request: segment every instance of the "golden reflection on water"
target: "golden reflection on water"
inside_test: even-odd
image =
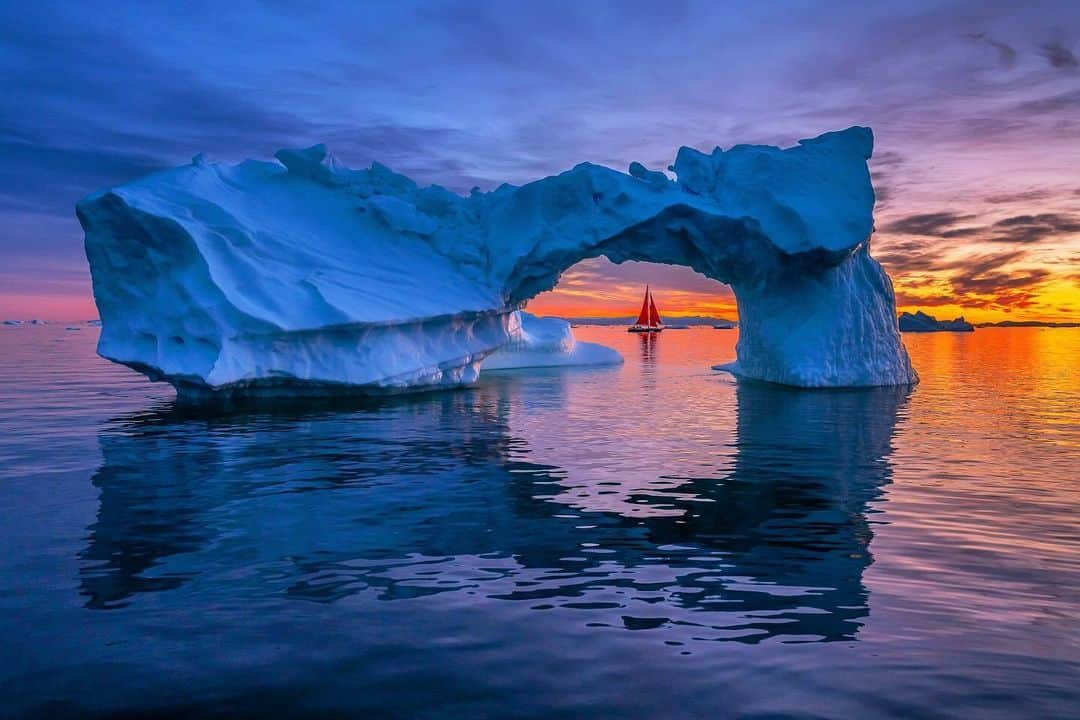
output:
[[[1077,408],[1080,403],[1080,329],[1014,328],[982,328],[973,333],[906,334],[905,342],[923,380],[913,398],[913,412],[919,411],[919,424],[965,442],[981,452],[1001,453],[1013,449],[1024,452],[1018,443],[1049,443],[1074,449],[1080,447],[1080,426]]]
[[[874,520],[875,590],[886,598],[922,593],[928,604],[950,612],[946,589],[967,596],[964,613],[1001,622],[1026,622],[1030,613],[1015,610],[1018,596],[1041,597],[1046,615],[1075,619],[1080,587],[1080,537],[1075,526],[1075,509],[1080,495],[1080,329],[983,328],[971,333],[906,334],[904,339],[922,381],[897,408],[890,451],[878,460],[851,449],[854,461],[887,463],[891,480],[870,509]],[[574,508],[600,510],[638,517],[675,512],[673,503],[635,501],[643,495],[666,496],[685,509],[693,485],[685,479],[711,477],[723,483],[738,457],[737,383],[724,373],[711,373],[708,366],[734,358],[737,332],[695,328],[644,339],[615,328],[580,327],[576,337],[617,347],[628,361],[620,371],[596,377],[597,391],[618,398],[635,398],[632,409],[613,405],[600,414],[601,402],[578,384],[564,396],[572,421],[564,424],[534,413],[511,418],[511,429],[527,438],[536,438],[535,456],[563,469],[561,501]],[[607,445],[611,439],[638,447],[652,443],[658,448],[654,459],[629,450],[624,461],[582,462],[581,444],[590,440],[573,427],[584,417],[603,426],[604,432],[592,440]],[[817,463],[827,448],[801,450],[804,463]],[[988,580],[989,566],[1015,575],[1014,581]],[[793,431],[778,425],[774,443],[793,448],[783,433]],[[717,453],[702,458],[701,447],[717,447]],[[827,473],[844,473],[840,464]]]
[[[533,451],[565,470],[568,495],[578,507],[638,514],[668,512],[662,504],[625,508],[618,499],[638,491],[674,492],[681,478],[722,473],[731,455],[700,457],[700,448],[734,443],[736,419],[735,382],[728,374],[710,371],[710,365],[734,359],[738,331],[701,328],[665,331],[659,335],[626,333],[623,328],[584,326],[575,329],[578,339],[603,343],[619,349],[627,364],[617,371],[598,370],[561,378],[559,400],[550,407],[560,419],[532,408],[511,420],[512,429],[537,443]],[[972,333],[905,334],[905,342],[922,379],[899,412],[894,441],[896,455],[908,456],[898,471],[918,469],[929,458],[948,475],[958,466],[978,476],[981,486],[1023,478],[1030,488],[1052,485],[1056,492],[1073,493],[1072,482],[1064,487],[1059,470],[1080,449],[1080,329],[984,328]],[[622,442],[628,449],[624,466],[602,452],[603,463],[582,463],[583,443]],[[638,448],[656,446],[656,457],[643,461]],[[600,425],[602,432],[582,434],[579,423]],[[604,495],[590,496],[586,489],[605,482]]]
[[[873,547],[880,562],[868,572],[868,580],[876,589],[882,613],[902,597],[924,597],[923,612],[955,616],[959,628],[965,615],[975,624],[989,622],[1040,638],[1042,632],[1058,635],[1063,627],[1075,627],[1080,589],[1080,537],[1075,526],[1075,509],[1080,496],[1076,483],[1080,471],[1080,329],[983,328],[971,333],[907,334],[904,340],[922,379],[898,428],[891,460],[896,472],[882,504],[885,525],[876,532]]]

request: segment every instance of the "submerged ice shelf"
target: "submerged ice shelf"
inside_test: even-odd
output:
[[[484,360],[482,367],[484,371],[563,366],[617,365],[623,363],[623,358],[617,351],[597,343],[577,341],[568,322],[558,318],[540,318],[523,311],[512,313],[509,331],[511,340]]]
[[[517,188],[509,185],[463,197],[438,186],[423,187],[377,163],[364,170],[348,170],[321,146],[277,152],[277,162],[248,161],[232,166],[195,161],[87,197],[77,205],[102,324],[99,353],[191,395],[383,392],[469,384],[484,367],[595,358],[597,351],[562,350],[542,339],[555,329],[516,313],[528,299],[555,286],[561,273],[580,260],[604,255],[615,263],[636,260],[685,265],[732,286],[740,311],[740,336],[732,371],[749,378],[808,387],[910,384],[917,380],[898,332],[891,281],[869,252],[874,196],[867,167],[873,144],[870,129],[855,127],[787,147],[740,145],[708,154],[682,147],[671,169],[677,180],[633,162],[628,174],[587,163]],[[573,339],[567,327],[555,333],[563,343]]]

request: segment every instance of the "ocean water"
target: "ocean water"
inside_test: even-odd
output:
[[[806,391],[740,383],[708,366],[733,358],[736,332],[700,328],[639,337],[617,328],[577,328],[578,337],[615,346],[627,357],[624,367],[489,374],[476,388],[368,403],[287,405],[213,414],[174,408],[171,390],[95,357],[96,329],[51,326],[0,328],[0,717],[274,717],[303,715],[375,718],[877,718],[1063,718],[1080,716],[1080,329],[981,329],[973,334],[908,335],[905,339],[924,383],[913,389]]]

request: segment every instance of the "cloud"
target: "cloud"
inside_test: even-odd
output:
[[[958,298],[952,294],[946,293],[910,293],[899,287],[895,293],[895,299],[899,308],[908,307],[922,307],[953,306],[958,304]]]
[[[13,210],[43,213],[72,218],[76,201],[92,191],[163,168],[166,164],[157,158],[138,151],[130,152],[101,150],[90,148],[65,148],[42,143],[11,142],[0,139],[0,155],[5,159],[0,165],[0,211]]]
[[[875,152],[869,164],[877,168],[889,168],[901,165],[905,162],[905,157],[898,152],[889,150]]]
[[[353,166],[365,165],[376,159],[423,182],[437,182],[466,193],[473,185],[493,186],[507,178],[495,177],[479,164],[491,158],[490,139],[435,121],[405,121],[386,114],[394,108],[366,107],[346,118],[328,117],[300,104],[290,104],[272,93],[237,90],[219,82],[213,74],[197,72],[191,58],[158,53],[141,45],[129,33],[71,22],[57,13],[53,16],[30,13],[0,14],[0,43],[6,54],[0,56],[0,147],[5,163],[0,175],[0,202],[21,207],[40,207],[71,217],[73,203],[88,192],[186,161],[202,151],[213,159],[233,161],[249,157],[270,158],[277,149],[326,142],[334,153]]]
[[[874,252],[875,258],[888,269],[889,273],[900,274],[931,272],[941,270],[941,249],[929,247],[927,243],[922,241],[908,241],[906,242],[890,242]]]
[[[1027,308],[1036,305],[1041,286],[1054,277],[1054,272],[1045,268],[1030,268],[1008,270],[1004,267],[1024,258],[1022,251],[995,255],[979,256],[942,264],[942,268],[953,267],[954,272],[935,281],[910,283],[902,282],[897,289],[897,303],[902,306],[929,306],[956,305],[971,308],[990,309],[1008,312],[1016,308]],[[917,292],[921,287],[944,287],[947,291]]]
[[[1030,308],[1036,304],[1044,285],[1059,275],[1051,267],[1031,267],[1031,255],[1026,248],[994,253],[967,254],[957,257],[955,248],[950,248],[945,252],[917,241],[901,241],[888,244],[886,251],[874,254],[894,276],[898,305],[908,307],[949,305],[1005,312],[1018,308]]]
[[[959,225],[975,219],[975,215],[943,211],[910,215],[891,222],[884,226],[883,232],[947,239],[967,238],[1004,243],[1037,243],[1064,235],[1080,232],[1080,217],[1071,214],[1057,213],[1023,214],[996,221],[989,225]],[[1014,201],[1016,195],[1003,201]],[[890,250],[899,246],[892,243]]]
[[[921,243],[907,242],[891,244],[886,252],[877,254],[878,259],[884,263],[895,261],[900,272],[937,272],[962,270],[972,276],[981,276],[991,272],[998,272],[1002,267],[1027,258],[1027,251],[1022,249],[999,253],[966,255],[958,259],[946,257],[944,253]]]
[[[0,63],[0,84],[6,88],[0,99],[0,152],[5,160],[0,171],[0,194],[6,207],[34,208],[72,218],[74,202],[88,193],[185,160],[198,151],[218,152],[246,143],[255,143],[271,150],[276,143],[308,134],[309,124],[286,113],[268,111],[234,93],[212,86],[189,70],[160,61],[117,34],[104,39],[83,32],[80,28],[21,15],[5,18],[0,38],[10,56],[7,62]]]
[[[1023,250],[1014,250],[1006,252],[974,255],[960,260],[951,261],[942,267],[961,268],[973,276],[980,276],[993,272],[998,272],[1003,267],[1026,258],[1027,252]]]
[[[992,39],[983,31],[978,33],[970,33],[969,37],[979,42],[983,42],[996,49],[998,53],[998,61],[1000,66],[1007,69],[1014,67],[1016,63],[1017,52],[1014,48],[1006,43]]]
[[[1044,189],[1031,189],[1022,191],[1000,193],[987,196],[983,198],[984,202],[995,205],[999,205],[1031,202],[1043,200],[1050,198],[1053,194],[1050,190]]]
[[[990,228],[991,232],[987,239],[996,242],[1023,243],[1036,243],[1062,235],[1080,232],[1080,217],[1058,213],[1043,213],[1034,215],[1018,215],[995,222]]]
[[[0,218],[8,229],[15,214],[63,219],[37,225],[29,219],[0,239],[5,260],[32,260],[45,244],[73,268],[86,269],[72,204],[85,193],[187,160],[198,151],[222,161],[270,157],[275,149],[324,141],[343,162],[357,168],[377,159],[423,183],[436,182],[459,191],[533,179],[587,160],[623,168],[633,159],[663,168],[679,144],[790,143],[796,139],[856,123],[874,126],[878,145],[870,165],[880,207],[895,208],[899,216],[874,241],[891,270],[941,273],[941,253],[961,254],[966,240],[1052,244],[1051,232],[1068,226],[1043,219],[996,229],[964,213],[930,213],[944,196],[961,198],[982,210],[1031,201],[1005,213],[1037,217],[1050,197],[982,198],[989,177],[1022,177],[1024,186],[1073,187],[1063,160],[1074,146],[1080,95],[1067,72],[1072,54],[1061,42],[1034,55],[1045,36],[1044,9],[1006,10],[994,3],[938,4],[918,0],[906,9],[842,2],[827,7],[777,9],[766,2],[734,13],[702,3],[589,4],[554,2],[510,7],[503,3],[329,4],[316,14],[290,3],[203,5],[187,12],[150,4],[134,16],[126,3],[74,4],[40,0],[0,8]],[[1057,22],[1066,28],[1080,18],[1080,5],[1062,3]],[[623,265],[597,282],[639,282],[634,270]],[[1057,63],[1031,73],[1023,60]],[[215,22],[209,27],[199,19],[212,9]],[[905,250],[900,242],[925,240]]]
[[[1004,273],[990,274],[976,278],[968,278],[960,277],[951,279],[953,290],[959,297],[958,304],[984,308],[1027,308],[1037,303],[1038,287],[1046,282],[1053,274],[1045,269],[1034,269],[1017,273]]]
[[[1059,93],[1035,100],[1024,101],[1017,104],[1015,110],[1023,114],[1042,116],[1048,114],[1066,111],[1071,111],[1080,108],[1080,90],[1072,90],[1065,92]]]
[[[1080,66],[1080,62],[1072,52],[1061,44],[1057,42],[1048,42],[1041,46],[1042,53],[1045,58],[1053,67],[1068,70],[1073,70]]]
[[[882,208],[888,205],[894,196],[895,179],[902,171],[905,160],[904,156],[895,151],[889,150],[876,151],[869,163],[871,179],[873,184],[877,207]]]
[[[1008,312],[1016,308],[1028,308],[1036,304],[1042,286],[1057,276],[1050,268],[1010,267],[1029,259],[1026,250],[1014,250],[1009,252],[971,255],[957,259],[944,259],[923,253],[916,255],[917,262],[913,263],[918,272],[936,274],[917,276],[911,281],[902,274],[911,270],[903,270],[897,284],[897,302],[902,306],[928,306],[957,305],[971,308],[990,309]],[[930,288],[930,292],[919,292],[924,288]]]
[[[901,234],[948,238],[959,237],[975,234],[980,229],[972,227],[955,227],[960,223],[975,219],[975,215],[946,212],[935,212],[910,215],[884,225],[883,231]]]
[[[886,174],[877,172],[871,172],[871,178],[875,195],[876,204],[879,208],[883,207],[889,203],[893,196],[893,190],[892,185],[888,182]]]

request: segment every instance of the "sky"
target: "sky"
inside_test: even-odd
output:
[[[213,160],[269,159],[277,149],[326,142],[336,156],[354,168],[379,161],[423,184],[438,183],[458,192],[522,183],[589,161],[624,170],[632,160],[663,170],[682,144],[704,150],[746,142],[784,145],[851,125],[872,126],[877,144],[870,168],[878,198],[872,252],[892,275],[900,308],[983,322],[1007,319],[1080,320],[1080,2],[773,2],[765,3],[536,1],[391,2],[64,3],[0,1],[0,317],[73,320],[97,317],[74,204],[86,194],[204,154]],[[684,268],[597,259],[568,269],[556,290],[533,300],[528,309],[545,314],[613,316],[635,314],[645,282],[651,283],[663,313],[736,316],[730,289]]]

